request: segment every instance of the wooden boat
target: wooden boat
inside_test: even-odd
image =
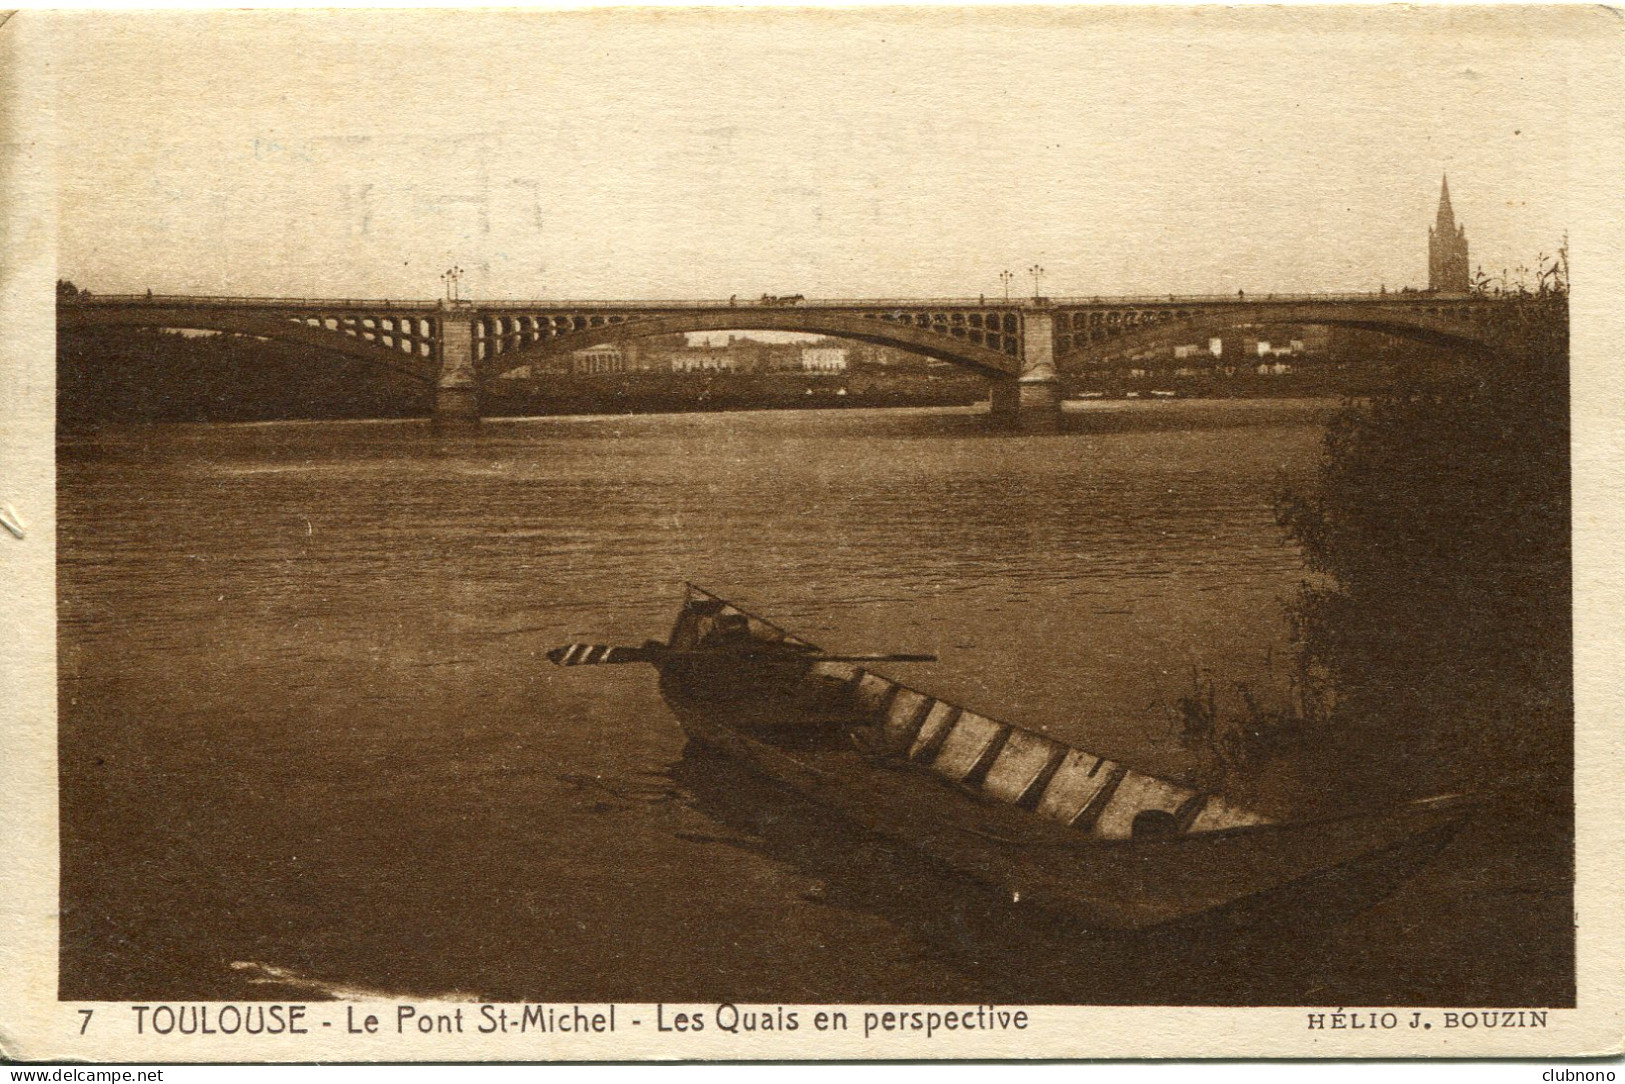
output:
[[[574,644],[549,654],[558,663],[646,661],[659,668],[661,692],[691,739],[722,753],[852,822],[1006,894],[1012,901],[1070,915],[1095,929],[1134,930],[1193,920],[1249,921],[1267,914],[1298,915],[1303,907],[1361,908],[1389,893],[1447,841],[1475,804],[1471,796],[1443,795],[1365,814],[1280,823],[1212,794],[1149,775],[1026,729],[963,709],[865,667],[866,656],[837,655],[691,584],[668,641],[627,649]]]

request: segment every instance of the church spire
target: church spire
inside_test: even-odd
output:
[[[1437,225],[1442,230],[1453,230],[1455,225],[1453,211],[1451,204],[1448,183],[1448,175],[1444,174],[1442,182],[1440,200],[1437,215]]]
[[[1442,181],[1436,224],[1429,231],[1429,290],[1464,294],[1471,289],[1470,281],[1468,247],[1464,226],[1456,224],[1450,199],[1447,174]]]

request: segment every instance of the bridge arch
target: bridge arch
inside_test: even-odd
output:
[[[326,326],[311,326],[305,313],[282,316],[224,312],[207,308],[87,307],[59,305],[57,312],[58,331],[112,328],[187,329],[242,334],[310,347],[370,363],[416,379],[432,387],[440,374],[440,362],[430,354],[412,353]],[[388,335],[388,331],[367,329],[375,334]]]
[[[482,378],[498,376],[513,369],[567,355],[592,346],[655,336],[702,331],[767,330],[827,335],[894,347],[964,366],[987,376],[1011,376],[1020,372],[1021,359],[938,330],[896,320],[827,311],[742,307],[666,313],[566,333],[515,349],[488,350],[475,364]]]
[[[1223,309],[1200,311],[1191,317],[1162,319],[1085,343],[1057,357],[1058,366],[1065,372],[1107,366],[1120,356],[1160,346],[1202,341],[1251,326],[1312,325],[1366,330],[1442,348],[1477,359],[1488,360],[1500,353],[1493,340],[1493,329],[1484,322],[1407,307],[1398,307],[1393,311],[1352,311],[1347,307],[1327,305],[1271,306],[1229,306]]]

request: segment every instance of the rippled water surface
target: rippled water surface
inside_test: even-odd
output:
[[[65,995],[102,998],[236,996],[296,988],[513,999],[951,1000],[987,994],[989,979],[939,928],[907,918],[943,892],[876,876],[896,855],[869,855],[865,883],[779,839],[737,808],[751,786],[690,755],[646,667],[557,670],[542,652],[572,639],[633,643],[666,634],[685,579],[730,596],[830,648],[936,652],[940,662],[907,669],[911,682],[998,717],[1030,724],[1153,772],[1189,771],[1166,710],[1200,666],[1266,687],[1286,629],[1281,605],[1304,571],[1271,517],[1273,493],[1313,471],[1327,403],[1108,404],[1075,414],[1061,436],[997,436],[962,412],[793,412],[492,422],[476,440],[438,441],[423,425],[343,423],[134,428],[66,438],[59,455]]]

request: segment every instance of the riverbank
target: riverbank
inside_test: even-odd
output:
[[[647,372],[596,374],[550,373],[536,379],[486,381],[481,390],[481,409],[486,417],[622,414],[663,414],[747,410],[846,409],[857,407],[940,407],[967,406],[988,399],[986,379],[958,369],[944,372],[854,373],[826,374],[793,372],[771,373],[679,373]]]
[[[217,423],[408,418],[427,418],[433,410],[434,388],[423,380],[374,364],[331,356],[317,349],[234,336],[191,337],[154,333],[65,335],[58,345],[58,423],[67,431],[129,423]],[[861,366],[842,373],[780,372],[679,373],[647,371],[597,374],[558,372],[482,381],[481,412],[486,418],[694,413],[749,410],[964,407],[988,402],[987,376],[952,366],[890,367]],[[1125,402],[1179,399],[1296,399],[1360,394],[1378,370],[1323,365],[1274,375],[1246,372],[1223,378],[1162,372],[1132,378],[1112,373],[1069,374],[1062,379],[1066,398]]]

